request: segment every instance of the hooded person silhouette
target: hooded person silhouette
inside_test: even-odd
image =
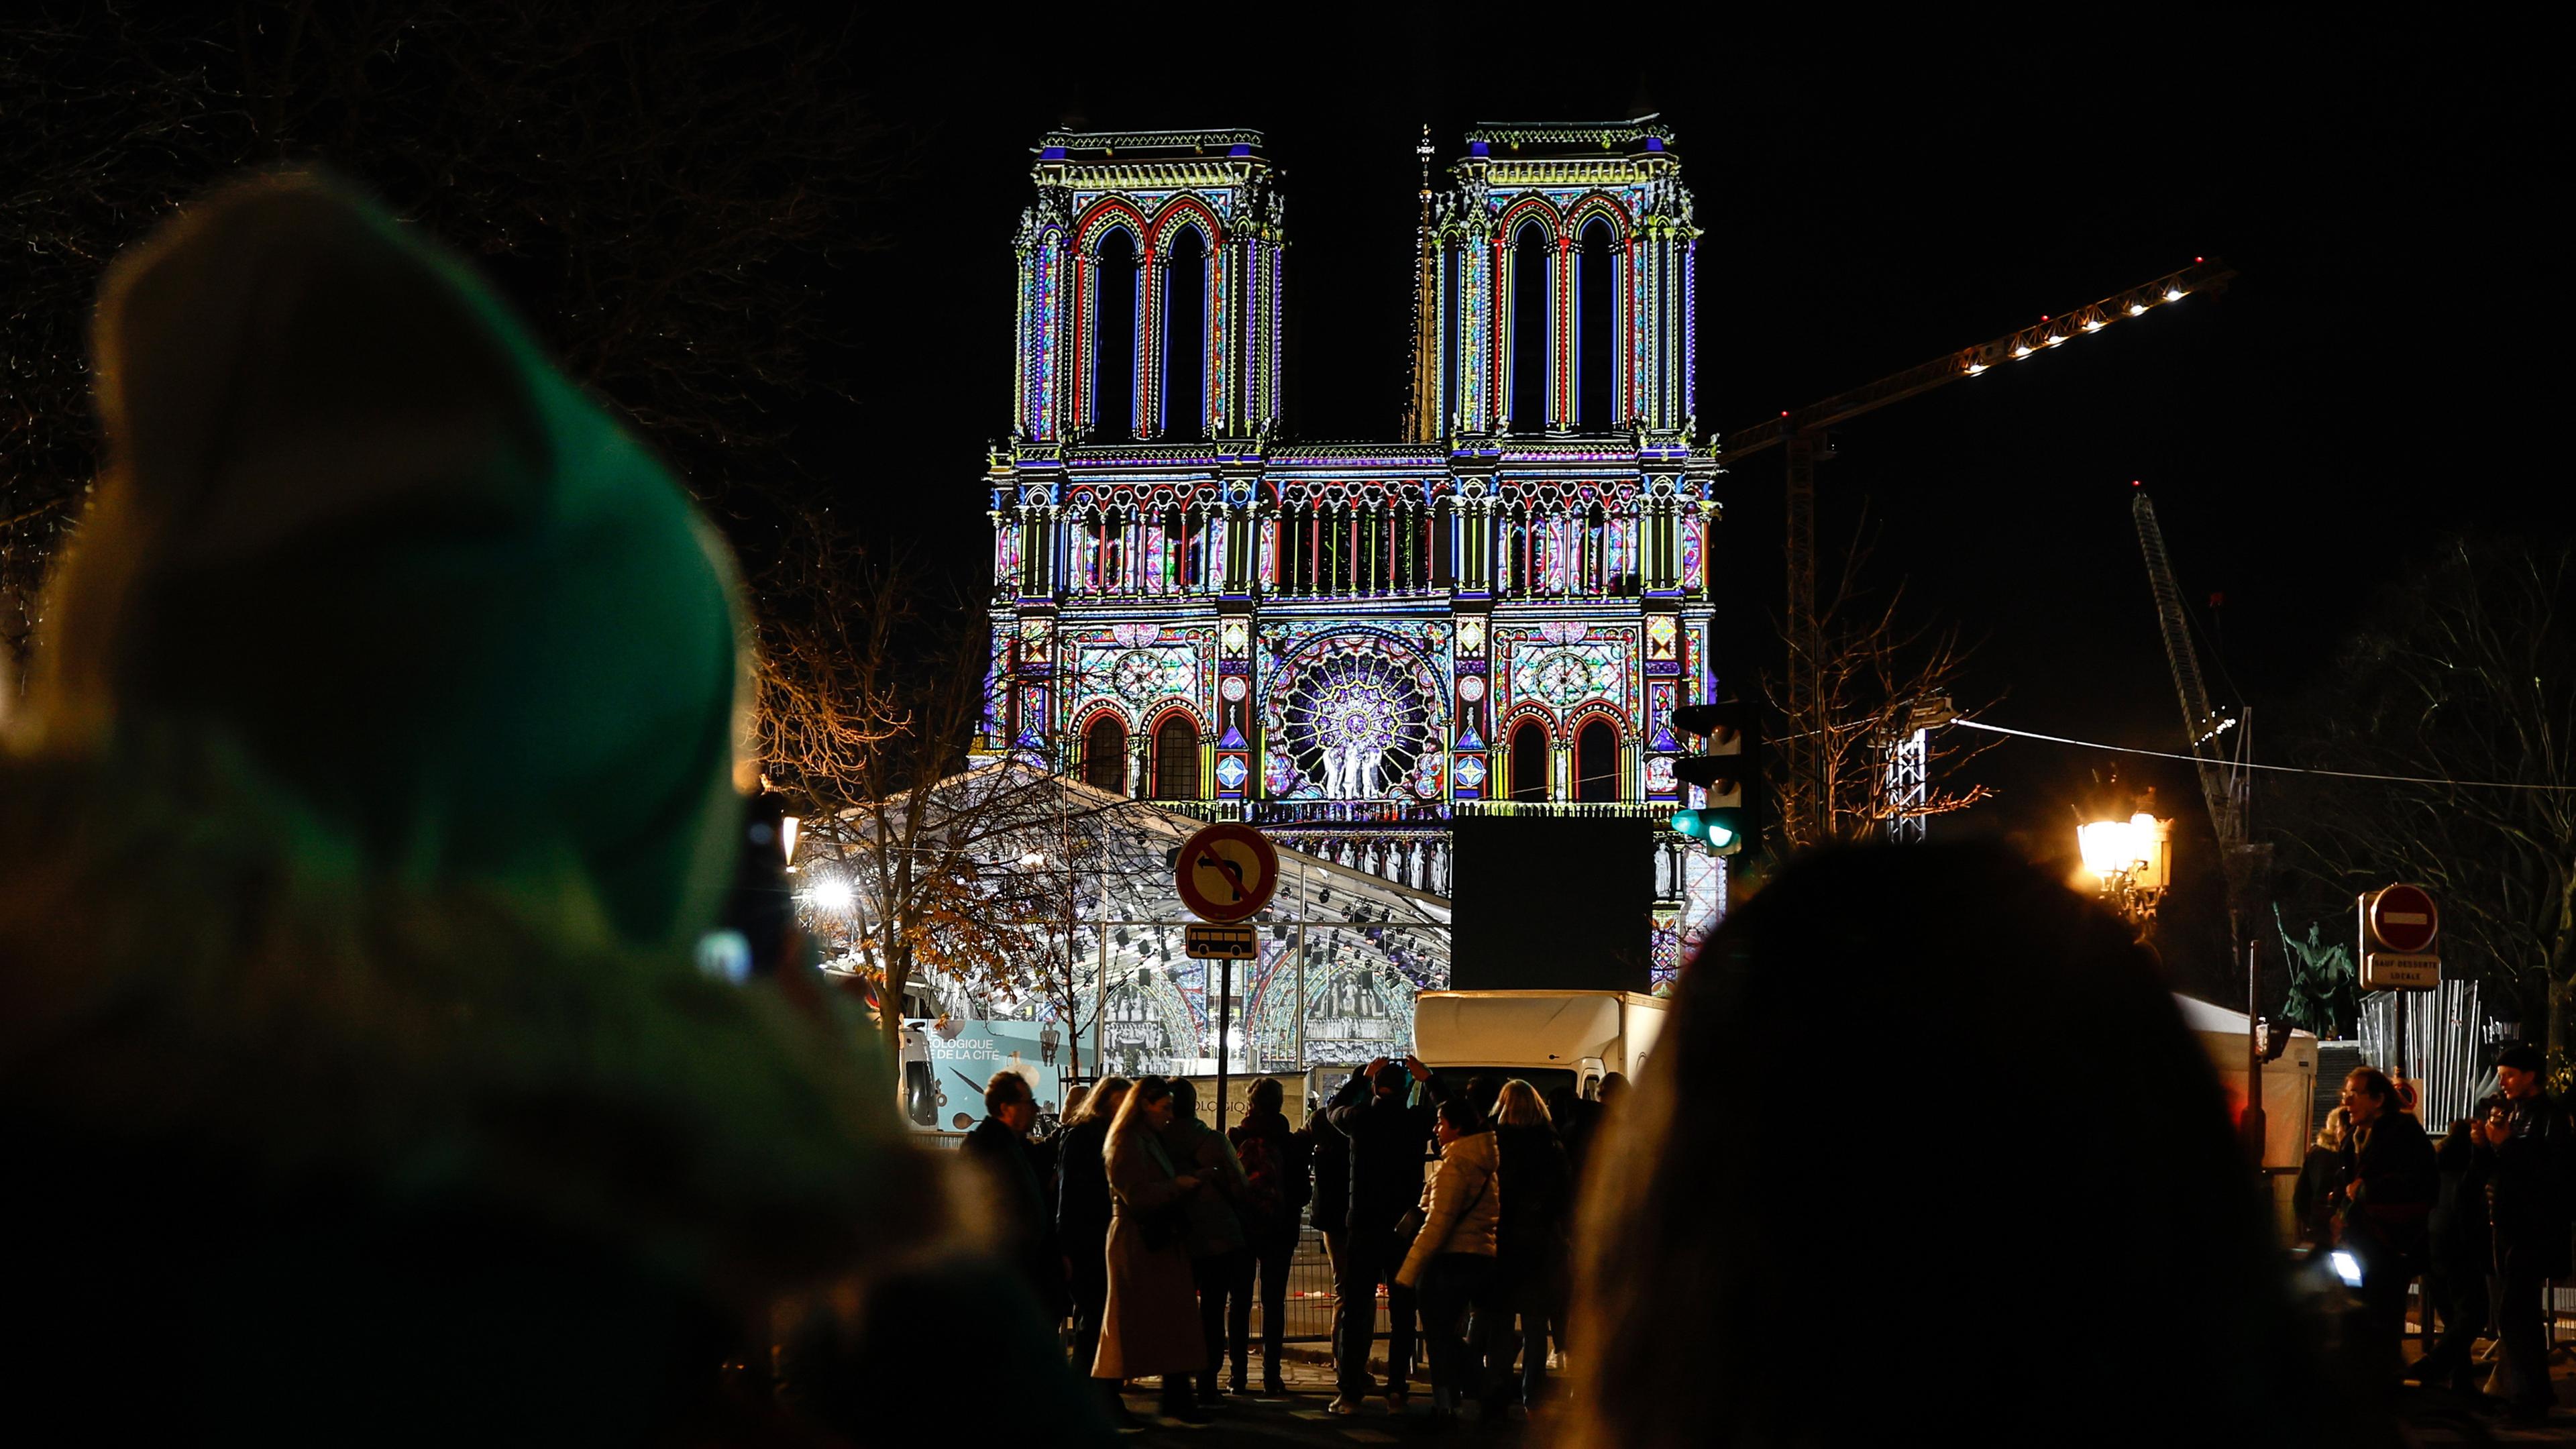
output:
[[[168,733],[218,738],[360,848],[370,868],[416,884],[473,878],[549,902],[588,894],[619,937],[653,945],[705,929],[728,875],[741,808],[730,776],[742,652],[729,558],[661,464],[544,362],[521,328],[451,259],[325,180],[285,174],[222,190],[117,262],[102,291],[94,347],[109,466],[51,593],[22,728],[39,751],[87,750]]]
[[[944,1226],[941,1189],[900,1132],[870,1034],[763,981],[743,988],[699,972],[691,956],[734,876],[743,808],[732,779],[743,670],[739,605],[728,559],[667,470],[559,374],[463,266],[330,180],[283,174],[233,184],[192,207],[112,268],[94,337],[109,463],[46,606],[31,685],[0,758],[0,1086],[16,1248],[0,1265],[0,1295],[36,1341],[7,1359],[13,1403],[146,1438],[253,1432],[272,1442],[762,1442],[781,1411],[751,1371],[798,1311],[837,1313],[841,1338],[894,1333],[848,1321],[895,1258],[911,1273]],[[1038,1324],[1011,1320],[987,1334],[1045,1346]]]

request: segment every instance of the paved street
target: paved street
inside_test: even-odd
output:
[[[1525,1425],[1513,1424],[1480,1428],[1470,1423],[1465,1433],[1437,1424],[1428,1415],[1428,1382],[1418,1371],[1407,1414],[1400,1418],[1390,1415],[1383,1397],[1369,1402],[1361,1414],[1342,1418],[1328,1414],[1325,1407],[1333,1397],[1332,1373],[1322,1346],[1293,1347],[1285,1376],[1291,1395],[1281,1399],[1229,1396],[1211,1410],[1212,1422],[1203,1426],[1182,1425],[1155,1418],[1157,1394],[1150,1392],[1128,1394],[1128,1406],[1150,1427],[1128,1436],[1128,1442],[1140,1445],[1187,1445],[1202,1449],[1217,1445],[1354,1445],[1406,1443],[1472,1435],[1478,1442],[1512,1447],[1535,1441]]]
[[[1338,1446],[1432,1442],[1470,1442],[1516,1449],[1540,1444],[1540,1436],[1523,1424],[1442,1426],[1429,1419],[1427,1384],[1418,1381],[1406,1416],[1389,1416],[1383,1399],[1372,1400],[1361,1415],[1337,1418],[1324,1412],[1333,1392],[1329,1367],[1319,1347],[1296,1351],[1286,1376],[1291,1395],[1282,1399],[1228,1396],[1203,1427],[1157,1420],[1155,1393],[1130,1393],[1126,1402],[1145,1427],[1126,1435],[1126,1442],[1142,1446],[1253,1446],[1286,1445]],[[2402,1416],[2417,1442],[2425,1445],[2528,1444],[2576,1444],[2576,1350],[2569,1351],[2553,1369],[2562,1406],[2546,1427],[2510,1428],[2443,1392],[2408,1389],[2400,1401]],[[2084,1435],[2073,1432],[2068,1442],[2081,1443]]]

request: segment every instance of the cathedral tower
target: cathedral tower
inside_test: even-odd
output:
[[[1555,814],[1659,821],[1684,802],[1670,711],[1710,695],[1708,534],[1717,517],[1713,456],[1695,445],[1691,339],[1697,230],[1670,133],[1651,117],[1610,124],[1480,124],[1439,175],[1427,137],[1414,243],[1410,390],[1401,442],[1329,443],[1278,437],[1282,206],[1259,132],[1051,133],[1035,153],[1036,198],[1020,226],[1016,413],[986,477],[996,529],[994,738],[1048,759],[1100,789],[1199,817],[1249,819],[1291,846],[1439,897],[1449,894],[1451,823],[1464,815]],[[1670,966],[1716,863],[1667,843],[1659,852],[1659,960]]]

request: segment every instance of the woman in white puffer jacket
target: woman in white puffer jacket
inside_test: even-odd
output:
[[[1396,1278],[1398,1285],[1417,1289],[1431,1369],[1435,1416],[1453,1416],[1472,1370],[1463,1333],[1467,1312],[1490,1282],[1496,1259],[1500,1211],[1499,1150],[1490,1128],[1462,1098],[1441,1102],[1435,1132],[1442,1149],[1439,1166],[1424,1193],[1421,1228]]]

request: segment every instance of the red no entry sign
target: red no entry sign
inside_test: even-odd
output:
[[[1239,823],[1223,822],[1206,826],[1188,838],[1175,862],[1176,887],[1185,905],[1204,920],[1217,923],[1239,922],[1252,917],[1270,901],[1277,885],[1279,865],[1274,847],[1257,829]]]
[[[2421,887],[2399,883],[2381,889],[2369,898],[2365,914],[2371,936],[2386,950],[2399,953],[2419,953],[2430,946],[2438,934],[2438,910],[2430,894]]]

